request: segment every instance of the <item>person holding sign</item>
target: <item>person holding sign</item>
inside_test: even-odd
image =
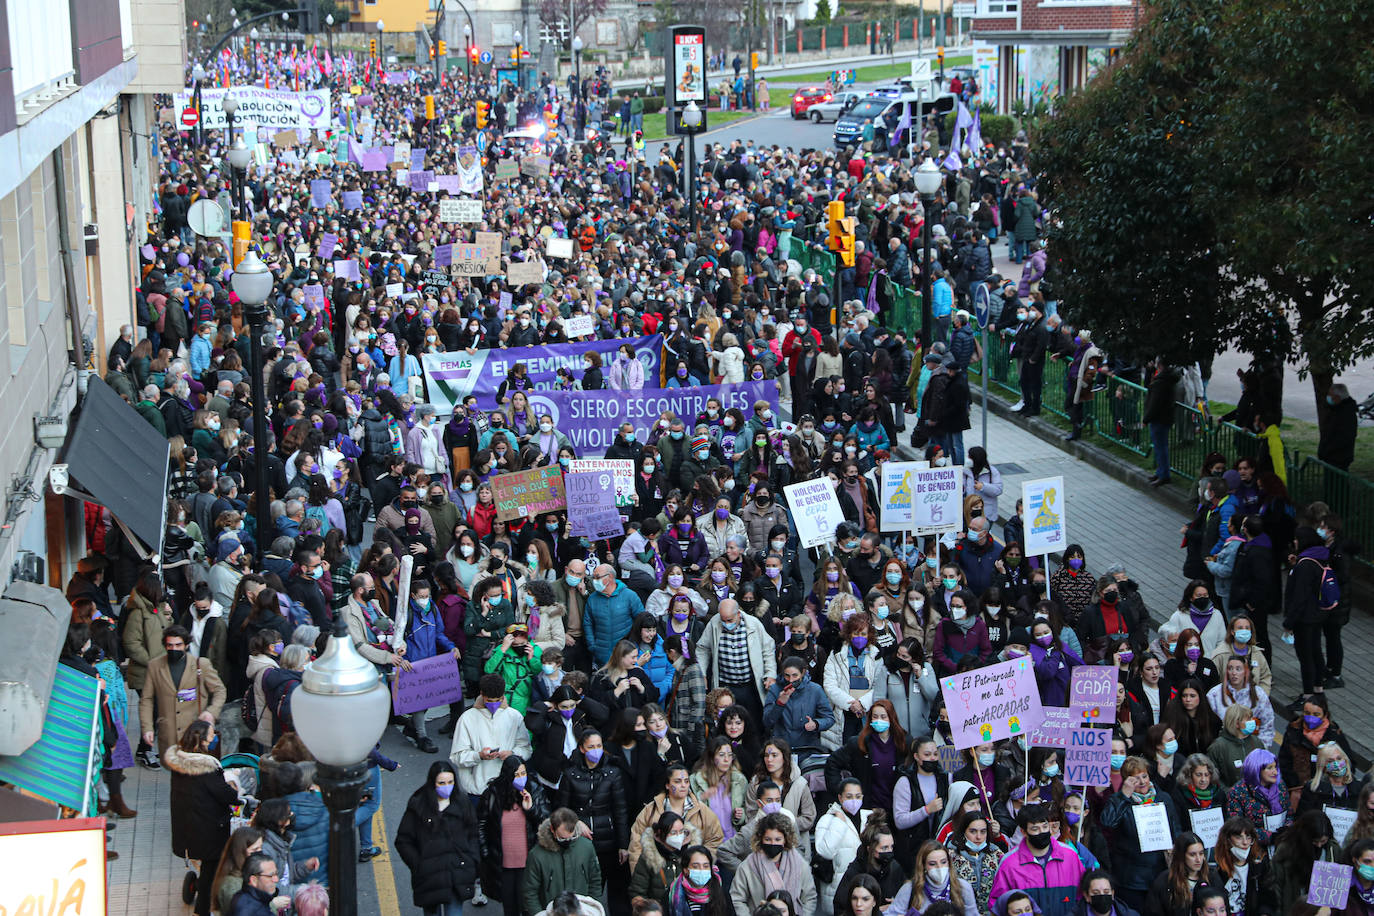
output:
[[[1258,749],[1250,752],[1245,758],[1242,769],[1243,780],[1230,789],[1227,795],[1226,810],[1228,817],[1244,817],[1255,825],[1261,842],[1268,844],[1272,835],[1291,821],[1288,811],[1288,794],[1279,781],[1279,772],[1275,756],[1266,749]]]
[[[1120,790],[1109,798],[1100,818],[1101,825],[1111,832],[1110,856],[1119,880],[1118,895],[1135,909],[1140,909],[1155,876],[1165,869],[1165,859],[1162,850],[1169,847],[1169,837],[1178,830],[1178,820],[1173,801],[1167,794],[1157,793],[1150,776],[1148,762],[1138,757],[1129,757],[1121,767],[1122,781]],[[1152,842],[1143,843],[1139,825],[1142,821],[1135,809],[1159,805],[1165,825],[1163,846]]]
[[[1222,889],[1222,880],[1215,868],[1208,865],[1207,851],[1202,839],[1194,832],[1182,832],[1175,839],[1169,869],[1156,878],[1147,896],[1144,911],[1145,916],[1189,916],[1196,891],[1202,888]]]
[[[1318,863],[1331,863],[1336,861],[1338,852],[1329,818],[1321,811],[1310,811],[1298,817],[1290,828],[1280,835],[1272,854],[1274,885],[1277,902],[1276,913],[1289,913],[1294,905],[1306,899],[1314,877],[1314,866]]]

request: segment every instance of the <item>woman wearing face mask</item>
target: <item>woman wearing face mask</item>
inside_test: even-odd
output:
[[[873,910],[878,912],[894,898],[906,881],[906,871],[896,860],[895,833],[887,821],[879,816],[870,820],[861,837],[862,843],[859,852],[840,880],[833,902],[835,916],[841,916],[848,911],[848,904],[855,884],[865,878],[873,882],[872,893],[877,897]]]
[[[1012,610],[1005,599],[1005,593],[995,585],[986,589],[979,598],[983,611],[983,620],[988,630],[990,646],[994,655],[999,655],[1008,645],[1011,633],[1015,627]]]
[[[665,564],[682,566],[689,574],[699,573],[706,565],[709,557],[704,536],[695,523],[691,508],[687,505],[678,505],[673,514],[672,520],[658,539],[659,555]]]
[[[545,790],[521,756],[512,754],[503,761],[500,772],[489,784],[477,804],[477,816],[480,826],[481,883],[485,888],[499,889],[502,906],[519,912],[526,857],[535,842],[538,827],[552,811]]]
[[[775,890],[787,891],[796,903],[796,913],[803,914],[816,912],[818,891],[811,868],[798,850],[796,830],[790,818],[781,813],[766,815],[759,820],[751,844],[753,851],[743,861],[735,874],[730,893],[730,898],[735,914],[752,914]],[[829,909],[828,898],[824,908]]]
[[[1177,609],[1166,623],[1181,632],[1188,628],[1198,633],[1203,656],[1210,656],[1227,638],[1227,626],[1222,612],[1214,606],[1209,588],[1205,582],[1196,578],[1187,585]]]
[[[1244,817],[1254,825],[1261,843],[1269,844],[1271,837],[1291,821],[1288,806],[1288,793],[1280,780],[1276,758],[1269,750],[1260,749],[1249,752],[1242,767],[1242,780],[1228,791],[1225,808],[1228,817]]]
[[[1188,680],[1179,685],[1177,694],[1166,706],[1160,722],[1171,727],[1177,737],[1180,750],[1185,754],[1204,753],[1216,738],[1221,726],[1220,719],[1205,700],[1205,687],[1197,680]]]
[[[861,597],[859,589],[850,582],[841,562],[832,556],[817,566],[816,576],[812,588],[805,601],[805,608],[817,627],[824,631],[827,627],[820,622],[824,619],[828,622],[830,608],[835,600],[843,595],[857,599]],[[834,644],[839,645],[838,629],[832,634]],[[820,640],[823,648],[830,649],[825,640]],[[852,539],[857,547],[858,537]]]
[[[708,608],[707,601],[701,593],[690,587],[682,565],[675,563],[665,565],[660,587],[651,594],[645,605],[645,611],[666,622],[672,615],[670,606],[676,598],[685,598],[690,608],[680,610],[683,615],[679,618],[674,618],[671,631],[674,635],[682,635],[690,630],[686,623],[692,614],[705,618]],[[662,543],[662,535],[658,542]]]
[[[1235,656],[1245,661],[1250,668],[1250,681],[1267,693],[1272,689],[1272,672],[1264,649],[1256,643],[1254,618],[1242,611],[1232,617],[1227,626],[1226,638],[1210,654],[1210,658],[1217,670],[1222,670],[1228,657]]]
[[[1227,905],[1220,913],[1279,913],[1273,877],[1273,863],[1257,836],[1253,825],[1241,818],[1231,818],[1224,822],[1216,840],[1215,859]],[[1215,913],[1203,913],[1201,907],[1195,907],[1200,916],[1216,916]],[[1209,897],[1216,893],[1210,889],[1205,894]]]
[[[952,807],[951,796],[956,790],[951,787],[951,776],[941,768],[937,746],[934,739],[927,736],[914,739],[911,743],[913,750],[912,758],[900,769],[893,793],[893,819],[898,831],[898,857],[905,867],[914,860],[915,850],[921,842],[934,836],[941,823],[941,814],[948,807]],[[965,783],[965,791],[970,789]]]
[[[1145,621],[1138,620],[1122,601],[1120,584],[1113,575],[1108,574],[1098,577],[1094,599],[1084,610],[1078,623],[1078,627],[1084,650],[1084,661],[1088,664],[1098,664],[1115,656],[1122,648],[1132,652],[1128,645],[1131,635],[1140,630]],[[1129,663],[1132,659],[1128,657],[1123,660]]]
[[[1208,865],[1208,854],[1202,839],[1194,833],[1185,831],[1175,837],[1169,869],[1156,878],[1147,896],[1144,913],[1150,916],[1191,916],[1192,903],[1198,893],[1206,889],[1220,893],[1224,888],[1223,880],[1216,868]],[[1225,855],[1219,848],[1218,855]]]
[[[1273,742],[1275,729],[1274,718],[1269,696],[1266,691],[1251,682],[1252,667],[1243,657],[1231,656],[1222,660],[1224,675],[1222,682],[1210,689],[1207,695],[1208,704],[1219,717],[1223,717],[1231,705],[1242,704],[1255,711],[1258,722],[1258,737],[1263,745],[1267,746]]]
[[[975,793],[972,800],[983,812],[991,812],[995,800],[1009,788],[1013,780],[1012,773],[1008,767],[997,761],[997,746],[992,743],[984,743],[965,749],[962,753],[966,764],[950,776],[954,783],[963,783],[972,787]],[[956,793],[951,788],[951,799]],[[937,834],[936,839],[944,840]],[[970,802],[966,797],[965,804]]]
[[[1258,723],[1250,708],[1237,702],[1228,708],[1224,717],[1221,731],[1217,738],[1207,750],[1207,755],[1217,768],[1219,781],[1221,789],[1228,789],[1241,780],[1243,761],[1250,752],[1264,746],[1257,737]]]
[[[1321,746],[1313,777],[1303,784],[1298,806],[1299,815],[1307,810],[1330,809],[1355,810],[1365,787],[1369,782],[1368,775],[1357,775],[1353,764],[1340,747],[1332,742]]]
[[[1082,546],[1071,544],[1064,550],[1064,564],[1050,577],[1050,592],[1063,608],[1064,622],[1071,627],[1077,627],[1079,618],[1086,607],[1093,601],[1097,594],[1096,580],[1088,571]]]
[[[1163,804],[1171,835],[1181,828],[1172,799],[1167,792],[1158,792],[1152,781],[1149,764],[1139,757],[1129,757],[1121,766],[1122,781],[1120,790],[1108,800],[1100,816],[1101,827],[1111,831],[1110,856],[1120,883],[1116,893],[1131,906],[1141,905],[1149,888],[1158,874],[1166,868],[1163,852],[1142,852],[1133,810],[1136,805]]]
[[[1333,828],[1327,815],[1321,811],[1309,811],[1297,817],[1289,828],[1279,835],[1272,851],[1274,887],[1279,909],[1275,912],[1290,912],[1294,904],[1306,900],[1315,862],[1337,862],[1339,850],[1333,837]],[[1264,843],[1262,831],[1259,842]]]
[[[580,734],[571,760],[564,770],[555,798],[555,807],[569,807],[590,827],[604,878],[611,893],[624,897],[628,876],[625,864],[628,860],[630,819],[627,814],[626,793],[621,770],[605,759],[603,737],[594,729],[587,729]]]
[[[1006,853],[1005,840],[1001,835],[992,840],[989,835],[990,819],[980,810],[961,813],[954,823],[954,828],[944,845],[950,857],[953,876],[967,883],[971,888],[981,916],[990,916],[992,911],[989,902],[991,889],[1001,862]]]
[[[746,540],[748,536],[745,523],[732,512],[730,498],[722,497],[715,500],[711,512],[696,519],[696,528],[704,538],[708,556],[718,557],[725,552],[727,540],[734,535]]]
[[[827,788],[833,792],[840,784],[845,772],[856,774],[870,807],[892,811],[894,790],[899,773],[899,768],[908,757],[908,735],[896,721],[892,704],[885,700],[875,701],[865,715],[863,728],[839,750],[831,754],[826,766]]]
[[[700,848],[701,835],[698,829],[686,823],[680,815],[672,811],[664,811],[642,836],[641,853],[634,867],[628,886],[631,904],[637,908],[647,901],[657,902],[667,912],[672,887],[679,877],[687,871],[687,848]]]
[[[1203,692],[1220,682],[1218,669],[1202,650],[1202,644],[1198,631],[1190,626],[1186,626],[1179,631],[1173,656],[1164,665],[1164,679],[1176,688],[1185,681],[1191,679],[1198,681],[1203,687]]]
[[[918,639],[907,636],[884,653],[882,666],[876,674],[874,689],[874,702],[887,701],[894,706],[894,720],[909,736],[925,733],[928,728],[930,710],[940,690],[933,667],[928,661]]]
[[[876,646],[870,644],[871,632],[868,616],[857,611],[841,621],[842,647],[832,652],[826,662],[822,685],[837,715],[836,725],[832,730],[832,739],[844,743],[858,735],[864,726],[866,714],[873,701],[874,684],[880,669],[879,652]]]
[[[398,855],[410,870],[413,904],[428,916],[445,916],[450,912],[459,912],[463,904],[474,897],[481,857],[478,824],[471,805],[461,798],[452,798],[457,789],[456,772],[447,760],[432,763],[425,783],[412,794],[398,828],[394,844]]]
[[[516,622],[514,609],[510,601],[506,599],[501,580],[492,575],[478,581],[472,592],[474,603],[470,603],[464,619],[464,630],[467,636],[467,653],[460,659],[464,683],[474,687],[484,670],[485,660],[500,643],[508,627]],[[469,690],[466,695],[474,695],[475,691]]]
[[[951,870],[951,860],[948,851],[936,841],[926,841],[918,851],[911,879],[904,884],[885,911],[886,916],[901,916],[905,914],[921,915],[939,901],[948,904],[964,916],[978,916],[979,911],[973,888],[969,883]]]
[[[979,665],[986,664],[992,657],[992,648],[988,636],[987,626],[982,618],[977,598],[968,590],[960,589],[946,595],[950,618],[941,621],[936,630],[932,656],[937,673],[944,675],[954,674],[961,662],[970,657],[976,659]]]

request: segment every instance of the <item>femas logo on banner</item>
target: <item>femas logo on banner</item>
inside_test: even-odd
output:
[[[1024,550],[1027,556],[1042,556],[1064,548],[1067,544],[1066,531],[1066,502],[1063,476],[1059,476],[1024,482],[1022,495],[1025,521],[1025,538]]]

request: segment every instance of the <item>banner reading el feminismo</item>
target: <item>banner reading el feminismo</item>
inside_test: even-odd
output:
[[[609,378],[611,364],[619,347],[626,343],[626,339],[606,340],[505,349],[483,349],[472,355],[465,352],[421,354],[421,360],[430,401],[442,415],[451,413],[454,406],[470,395],[476,395],[483,410],[494,409],[496,392],[515,364],[523,363],[536,388],[551,389],[555,383],[557,369],[564,368],[571,370],[574,378],[580,379],[584,371],[581,359],[585,353],[594,351],[601,355],[604,377]],[[656,335],[629,339],[643,368],[646,388],[657,388],[663,337]],[[602,399],[616,392],[593,392]]]

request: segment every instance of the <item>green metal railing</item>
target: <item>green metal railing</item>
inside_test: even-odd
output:
[[[1355,558],[1367,566],[1374,565],[1374,558],[1370,545],[1374,543],[1374,483],[1337,468],[1313,456],[1303,456],[1295,450],[1286,453],[1288,489],[1295,503],[1304,504],[1318,501],[1323,502],[1342,519],[1344,536],[1362,545],[1364,549]]]

